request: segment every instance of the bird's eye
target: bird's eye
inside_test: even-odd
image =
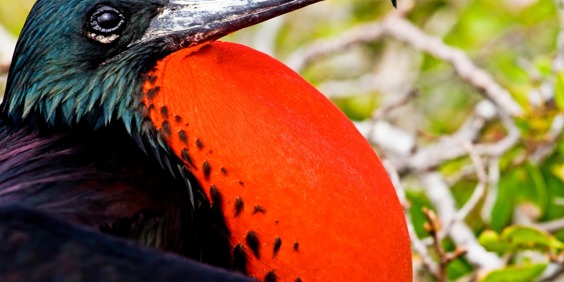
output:
[[[88,27],[87,36],[92,39],[105,44],[111,43],[116,40],[119,36],[125,25],[125,18],[122,13],[118,10],[110,6],[100,6],[91,13],[90,19],[88,23]]]

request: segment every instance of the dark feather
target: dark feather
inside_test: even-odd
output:
[[[0,281],[10,282],[25,281],[146,281],[238,282],[251,281],[253,280],[218,268],[184,259],[173,255],[161,253],[151,249],[142,247],[73,225],[32,209],[27,209],[15,206],[0,207],[0,274]]]
[[[22,128],[7,124],[0,117],[0,207],[16,203],[23,207],[32,208],[63,220],[152,247],[227,268],[231,261],[231,250],[223,218],[216,215],[203,193],[194,193],[198,208],[192,208],[185,178],[175,178],[168,170],[163,168],[139,149],[123,128],[107,127],[94,132],[77,130],[71,134],[61,134],[50,130],[38,130],[28,126]],[[191,179],[192,189],[201,190],[197,182]]]

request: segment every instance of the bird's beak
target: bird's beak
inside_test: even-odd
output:
[[[161,38],[170,44],[172,49],[185,48],[218,39],[230,33],[317,2],[323,0],[170,0],[163,9],[151,22],[149,27],[140,41],[145,42]]]

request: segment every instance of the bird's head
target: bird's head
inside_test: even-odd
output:
[[[42,120],[52,125],[85,123],[98,128],[115,120],[122,120],[128,128],[141,123],[143,108],[139,104],[142,83],[147,78],[142,76],[154,66],[156,61],[177,50],[215,40],[229,33],[321,0],[219,0],[86,0],[82,1],[50,0],[39,0],[30,13],[17,44],[2,108],[3,113],[16,122],[30,118]]]

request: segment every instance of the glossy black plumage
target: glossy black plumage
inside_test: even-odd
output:
[[[0,275],[0,281],[8,282],[29,281],[58,281],[62,282],[73,281],[140,281],[217,282],[239,282],[252,281],[252,279],[217,268],[194,262],[174,255],[166,254],[142,247],[73,225],[49,216],[41,212],[14,206],[2,206],[0,210]]]
[[[20,207],[29,208],[61,220],[162,250],[228,269],[230,265],[230,251],[223,223],[204,196],[199,194],[194,195],[198,204],[197,209],[191,206],[184,180],[173,176],[138,148],[132,139],[119,134],[126,134],[123,129],[108,127],[91,133],[82,131],[61,133],[51,129],[36,129],[31,126],[18,127],[0,119],[0,206],[11,206],[16,204]],[[44,248],[49,248],[51,242],[43,242]],[[116,139],[107,139],[111,135]]]

